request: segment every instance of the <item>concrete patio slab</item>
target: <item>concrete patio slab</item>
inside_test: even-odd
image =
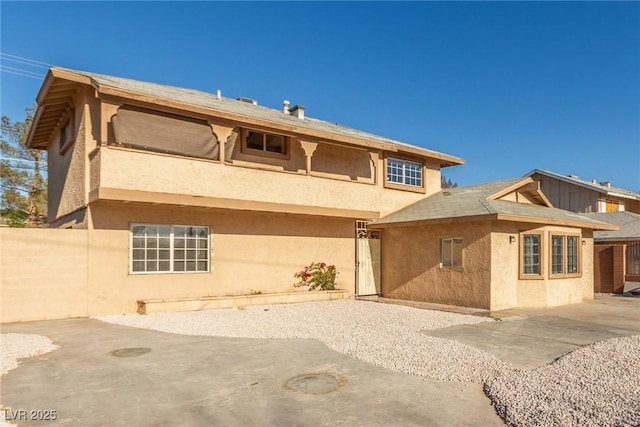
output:
[[[18,410],[56,410],[57,420],[51,425],[114,426],[330,426],[385,426],[392,425],[415,426],[502,426],[502,422],[483,393],[481,385],[427,380],[380,368],[338,353],[315,340],[270,340],[185,336],[118,326],[87,318],[2,325],[2,333],[23,333],[45,335],[61,348],[38,357],[24,359],[17,368],[2,377],[0,403],[14,413]],[[48,425],[45,421],[18,421],[19,425]]]

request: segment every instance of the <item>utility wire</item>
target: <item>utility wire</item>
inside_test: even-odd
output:
[[[34,77],[41,77],[42,75],[36,72],[21,69],[8,66],[4,65],[0,65],[1,68],[12,71],[24,73],[26,75],[30,75]]]
[[[39,163],[47,163],[46,160],[37,160],[39,161],[24,159],[18,158],[4,157],[0,157],[0,160],[18,161],[20,162]]]
[[[35,67],[48,68],[55,65],[27,58],[9,54],[0,51],[0,57],[6,57],[6,59],[10,61],[21,62]]]
[[[31,72],[29,72],[25,70],[21,70],[10,67],[7,67],[3,65],[1,66],[0,67],[0,71],[8,73],[40,80],[42,80],[44,76],[40,75],[35,74],[37,73],[27,74]]]

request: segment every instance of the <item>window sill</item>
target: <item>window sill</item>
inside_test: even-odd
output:
[[[385,180],[384,184],[384,188],[411,192],[424,194],[426,193],[426,189],[424,186],[420,187],[416,187],[403,184],[391,183]]]

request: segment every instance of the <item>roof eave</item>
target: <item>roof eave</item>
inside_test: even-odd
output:
[[[562,219],[543,217],[509,214],[498,214],[497,219],[501,220],[517,222],[534,223],[550,225],[568,226],[596,230],[604,230],[615,231],[619,230],[619,227],[614,225],[601,223],[599,225],[592,222],[569,219]]]

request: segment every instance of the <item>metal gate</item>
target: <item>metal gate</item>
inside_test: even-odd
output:
[[[380,295],[380,243],[379,232],[367,230],[367,221],[356,221],[356,292],[358,296],[373,295]]]

